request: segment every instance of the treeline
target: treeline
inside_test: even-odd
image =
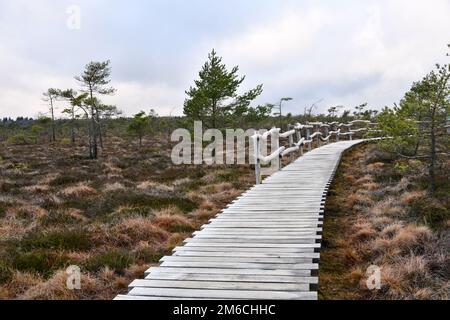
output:
[[[89,63],[80,75],[75,77],[77,88],[62,89],[50,88],[43,93],[43,99],[48,105],[48,111],[37,119],[23,118],[13,119],[5,118],[0,124],[0,141],[11,144],[61,143],[65,145],[83,144],[87,146],[89,157],[95,160],[98,156],[98,149],[102,149],[109,134],[125,137],[135,137],[141,146],[144,137],[150,134],[164,137],[169,141],[171,132],[177,128],[192,128],[194,121],[202,121],[205,129],[212,128],[223,129],[227,128],[258,129],[279,126],[286,130],[289,124],[296,122],[319,121],[350,121],[356,119],[372,119],[377,112],[367,108],[367,104],[357,106],[353,113],[341,106],[334,106],[329,109],[327,114],[317,114],[317,104],[307,107],[302,115],[284,114],[282,105],[290,102],[293,98],[281,98],[279,103],[252,106],[253,101],[263,92],[263,84],[242,94],[237,91],[246,78],[238,75],[239,67],[228,70],[221,57],[213,50],[199,73],[199,79],[194,81],[194,86],[186,91],[187,98],[184,103],[184,117],[160,117],[154,110],[142,111],[130,118],[123,117],[122,113],[116,106],[103,104],[101,100],[102,96],[115,94],[116,90],[110,85],[111,79],[110,61]],[[56,115],[56,104],[66,104],[62,112],[66,119],[58,119]]]
[[[450,64],[439,65],[421,80],[413,83],[412,87],[400,102],[392,107],[386,107],[380,112],[372,109],[365,103],[352,108],[341,106],[332,106],[323,114],[317,114],[319,101],[301,110],[297,114],[283,113],[285,105],[294,99],[287,97],[281,98],[279,102],[253,106],[254,101],[263,91],[263,84],[243,93],[238,93],[240,87],[245,80],[245,76],[238,76],[239,67],[228,68],[214,50],[209,55],[192,87],[187,90],[183,117],[159,117],[154,110],[139,112],[131,118],[124,117],[117,107],[103,104],[101,100],[102,96],[115,94],[116,90],[110,86],[111,74],[110,62],[92,62],[87,65],[81,75],[75,77],[78,89],[60,89],[50,88],[44,94],[43,98],[48,104],[48,116],[42,116],[35,120],[27,118],[18,118],[15,122],[6,117],[0,124],[0,140],[8,144],[56,143],[71,144],[80,143],[87,146],[89,158],[97,159],[99,148],[103,148],[108,135],[113,135],[136,138],[142,147],[144,137],[151,134],[170,141],[170,133],[177,128],[192,129],[194,121],[202,121],[204,129],[249,128],[259,129],[278,126],[286,130],[289,124],[297,122],[347,122],[357,119],[370,120],[378,123],[378,130],[387,138],[380,146],[399,157],[421,161],[427,164],[430,180],[430,191],[434,192],[437,187],[436,172],[445,166],[449,152],[449,146]],[[67,119],[55,119],[55,104],[58,100],[65,102],[67,107],[63,111]]]

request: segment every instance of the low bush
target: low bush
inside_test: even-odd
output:
[[[31,139],[24,134],[22,133],[20,133],[9,137],[6,141],[6,144],[9,145],[26,145],[30,144],[32,139]]]

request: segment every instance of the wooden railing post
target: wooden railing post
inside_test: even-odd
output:
[[[297,141],[300,142],[302,138],[301,129],[297,129]],[[303,156],[303,145],[300,145],[299,148],[300,152],[300,156]]]
[[[320,129],[320,125],[317,125],[317,130],[316,132],[318,133],[317,138],[317,142],[319,148],[321,145],[321,138],[320,133],[321,133]]]
[[[325,135],[327,138],[329,135],[329,127],[325,127]],[[329,137],[326,144],[330,144],[328,143],[330,142]]]
[[[259,133],[255,133],[255,136],[253,136],[254,149],[255,169],[256,183],[257,185],[261,184],[261,161],[259,157],[260,153],[260,138]]]
[[[271,151],[272,153],[280,148],[280,133],[279,131],[274,133],[271,136]],[[281,170],[282,165],[281,161],[281,157],[277,157],[275,161],[277,161],[275,164],[275,166],[279,167],[276,169]]]
[[[307,129],[307,140],[309,141],[311,136],[311,132],[309,126]],[[310,152],[312,149],[312,144],[310,141],[308,144],[308,151]]]

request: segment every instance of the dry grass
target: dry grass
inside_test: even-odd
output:
[[[450,271],[449,267],[450,255],[448,249],[450,245],[448,218],[448,203],[445,198],[431,197],[424,189],[422,169],[417,163],[405,164],[409,168],[415,168],[407,174],[396,173],[395,162],[390,161],[384,162],[378,160],[379,151],[373,146],[365,146],[356,149],[345,156],[336,180],[332,187],[332,195],[327,199],[326,219],[324,229],[324,248],[322,254],[320,276],[320,292],[323,299],[448,299]],[[381,268],[382,290],[368,291],[366,284],[368,267],[374,264]],[[433,226],[429,225],[426,221],[434,221]]]
[[[97,195],[97,191],[93,188],[84,183],[80,183],[75,186],[68,187],[63,189],[60,193],[62,195],[69,198],[81,199]]]
[[[0,150],[0,299],[112,299],[115,295],[127,292],[127,286],[134,278],[141,278],[148,267],[157,264],[161,257],[181,243],[225,205],[253,183],[253,172],[247,166],[237,167],[213,166],[203,167],[193,166],[181,167],[172,165],[170,145],[151,141],[145,142],[154,147],[139,149],[126,140],[110,135],[97,162],[85,158],[85,146],[64,147],[60,145],[6,146]],[[67,290],[65,269],[72,264],[80,266],[82,273],[82,290]]]
[[[126,187],[122,184],[118,182],[114,182],[116,183],[109,183],[104,186],[103,191],[106,192],[122,191],[126,190]]]
[[[160,183],[149,181],[145,181],[138,184],[137,188],[141,190],[148,190],[160,192],[172,192],[174,191],[174,187],[168,186]]]

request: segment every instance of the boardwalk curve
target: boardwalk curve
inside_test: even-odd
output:
[[[325,202],[329,187],[345,150],[365,141],[363,139],[329,144],[311,151],[243,194],[226,208],[199,231],[194,233],[193,237],[185,240],[184,246],[175,248],[172,256],[161,259],[161,265],[147,270],[145,279],[132,281],[128,295],[118,295],[115,300],[149,300],[254,299],[281,299],[314,300],[318,298],[317,288],[323,218]]]

